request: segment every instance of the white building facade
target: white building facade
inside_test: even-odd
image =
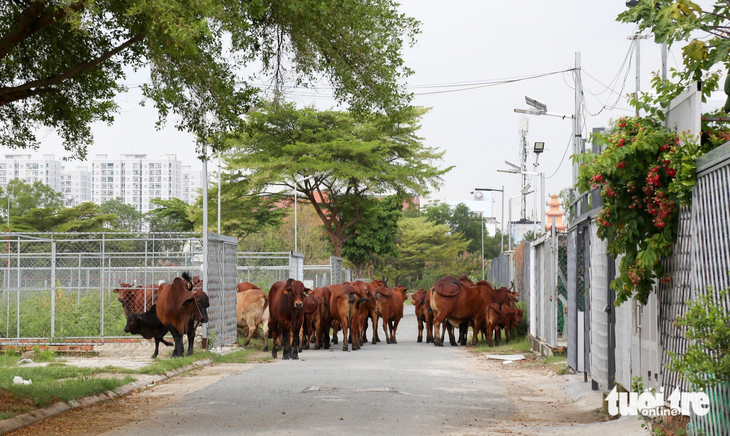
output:
[[[91,201],[91,173],[88,167],[83,165],[75,166],[63,164],[61,168],[60,185],[60,191],[63,195],[64,199],[64,205],[68,207],[78,205],[82,203]]]
[[[20,179],[29,184],[39,181],[51,187],[56,191],[60,191],[61,162],[55,159],[55,156],[51,154],[44,155],[40,158],[35,158],[30,154],[21,153],[17,154],[6,154],[4,159],[0,159],[0,186],[5,188],[10,181],[14,179]]]
[[[182,196],[180,198],[188,204],[193,204],[196,200],[202,188],[202,179],[203,175],[202,170],[193,170],[191,165],[182,165]]]
[[[112,159],[103,154],[97,154],[92,162],[92,202],[99,204],[117,198],[121,198],[123,202],[134,207],[140,212],[145,213],[156,207],[150,201],[154,199],[167,200],[173,198],[182,198],[182,164],[173,153],[156,158],[148,158],[146,154],[130,154],[122,155],[116,159]]]

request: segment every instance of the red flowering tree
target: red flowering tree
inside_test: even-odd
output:
[[[672,278],[664,273],[660,258],[671,253],[671,247],[676,241],[678,229],[679,206],[689,204],[692,187],[696,181],[694,159],[705,151],[689,137],[684,137],[680,147],[680,137],[674,132],[664,128],[660,121],[650,118],[625,117],[616,121],[612,129],[596,135],[595,139],[605,150],[600,154],[585,154],[578,157],[582,162],[578,185],[579,190],[585,191],[591,188],[600,188],[603,201],[602,209],[596,220],[599,227],[597,236],[608,240],[608,253],[615,256],[624,255],[619,266],[620,276],[611,284],[617,292],[617,305],[633,296],[645,304],[656,280],[668,281]]]

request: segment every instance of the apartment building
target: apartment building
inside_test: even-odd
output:
[[[40,158],[34,158],[31,154],[23,153],[16,154],[5,154],[5,158],[0,160],[0,186],[5,187],[10,180],[16,179],[20,179],[30,184],[39,181],[50,186],[56,191],[60,191],[61,162],[55,159],[54,154],[45,154]]]
[[[182,198],[182,165],[175,154],[169,154],[156,158],[148,158],[146,154],[124,154],[115,159],[110,158],[105,154],[97,154],[92,161],[92,187],[91,194],[93,203],[101,204],[115,198],[120,198],[126,203],[135,207],[138,211],[145,213],[156,207],[149,202],[153,199],[159,199]]]
[[[60,191],[63,195],[64,199],[64,205],[68,207],[78,205],[92,200],[91,195],[91,173],[88,166],[81,165],[77,166],[62,164],[61,168],[60,183]]]
[[[182,165],[182,195],[180,198],[188,204],[192,204],[196,201],[202,187],[202,181],[203,175],[202,170],[193,170],[191,165]]]

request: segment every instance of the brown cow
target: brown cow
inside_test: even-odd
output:
[[[332,294],[330,287],[321,287],[313,290],[311,294],[315,296],[320,300],[319,311],[320,324],[315,333],[315,345],[314,349],[322,348],[326,349],[330,349],[330,330],[332,326],[332,318],[329,306]]]
[[[268,351],[269,340],[268,338],[269,322],[268,297],[261,289],[250,289],[245,292],[237,293],[237,327],[241,328],[247,337],[243,345],[247,347],[252,337],[257,330],[259,325],[263,323],[263,329],[265,344],[264,351]]]
[[[470,286],[458,280],[452,276],[446,276],[436,282],[430,293],[431,305],[434,315],[434,331],[438,333],[440,325],[445,322],[454,327],[464,322],[473,321],[477,332],[480,330],[485,321],[487,305],[486,299],[482,291],[476,286]],[[435,346],[443,346],[443,340],[436,334],[433,341]],[[453,329],[449,329],[450,342],[453,347],[457,345],[453,333]],[[477,335],[473,336],[472,345],[476,345]]]
[[[242,282],[237,284],[237,293],[239,293],[247,291],[253,289],[260,289],[259,287],[251,283],[247,282]]]
[[[156,303],[157,315],[161,323],[169,328],[175,343],[175,347],[172,357],[182,357],[184,353],[182,336],[187,334],[188,340],[188,355],[192,355],[195,332],[195,322],[208,323],[207,309],[209,305],[208,295],[199,288],[193,292],[193,281],[187,273],[181,273],[182,277],[177,277],[171,282],[167,282],[160,285],[159,296]]]
[[[364,292],[350,284],[343,284],[341,285],[333,285],[329,287],[332,293],[329,306],[330,311],[333,322],[338,321],[343,333],[343,351],[348,351],[348,332],[353,345],[353,350],[359,349],[362,342],[362,335],[361,331],[362,325],[362,318],[370,312],[366,305],[372,302],[372,299],[363,297]]]
[[[304,317],[302,326],[299,332],[299,353],[304,349],[309,349],[309,345],[310,339],[315,340],[317,330],[321,322],[320,317],[320,305],[322,305],[320,299],[313,295],[308,295],[304,300]]]
[[[130,284],[120,282],[120,288],[113,289],[113,292],[119,294],[118,301],[122,304],[127,318],[132,314],[137,314],[145,312],[150,309],[156,300],[159,294],[159,286],[152,284],[143,287],[138,285],[134,286]]]
[[[385,334],[387,344],[397,344],[396,335],[398,325],[403,316],[403,304],[407,297],[405,291],[408,289],[404,286],[398,286],[392,290],[384,286],[380,286],[374,291],[378,316],[382,317],[383,321],[383,327]]]
[[[277,359],[277,341],[281,336],[281,343],[283,347],[283,360],[293,359],[298,361],[299,332],[302,326],[303,318],[304,298],[309,294],[310,290],[304,287],[302,282],[291,278],[286,281],[278,281],[273,284],[269,292],[269,308],[270,312],[269,335],[273,340],[272,357]]]
[[[423,289],[419,289],[412,297],[412,303],[415,307],[416,316],[418,321],[418,335],[417,342],[422,342],[423,338],[424,323],[425,323],[427,335],[426,342],[429,343],[433,342],[433,312],[431,309],[429,293]]]
[[[368,319],[372,320],[373,330],[372,345],[382,341],[380,341],[377,330],[377,322],[378,320],[377,307],[374,300],[374,293],[375,289],[381,286],[385,286],[385,282],[375,279],[368,283],[358,280],[349,284],[360,291],[361,298],[371,299],[365,303],[369,316],[363,318],[362,337],[362,342],[368,342],[367,337]]]

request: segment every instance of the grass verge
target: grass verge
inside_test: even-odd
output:
[[[499,346],[490,347],[489,345],[483,342],[477,345],[474,351],[481,352],[485,352],[491,354],[520,354],[528,352],[531,350],[530,343],[526,337],[520,337],[508,343],[505,343],[504,334]]]
[[[262,344],[252,342],[252,346],[244,350],[237,350],[224,355],[203,351],[197,351],[191,356],[175,359],[167,358],[158,360],[153,363],[138,370],[109,366],[101,368],[86,368],[67,365],[57,359],[56,354],[36,354],[32,360],[50,362],[44,366],[35,366],[31,367],[17,364],[21,359],[20,353],[12,351],[0,352],[0,420],[7,419],[32,410],[45,407],[58,401],[67,401],[101,393],[134,381],[134,374],[159,375],[191,364],[196,361],[208,358],[215,363],[235,363],[264,362],[272,359],[261,352]],[[16,375],[26,380],[33,380],[31,385],[15,385],[12,380]],[[99,373],[106,376],[99,377]]]

